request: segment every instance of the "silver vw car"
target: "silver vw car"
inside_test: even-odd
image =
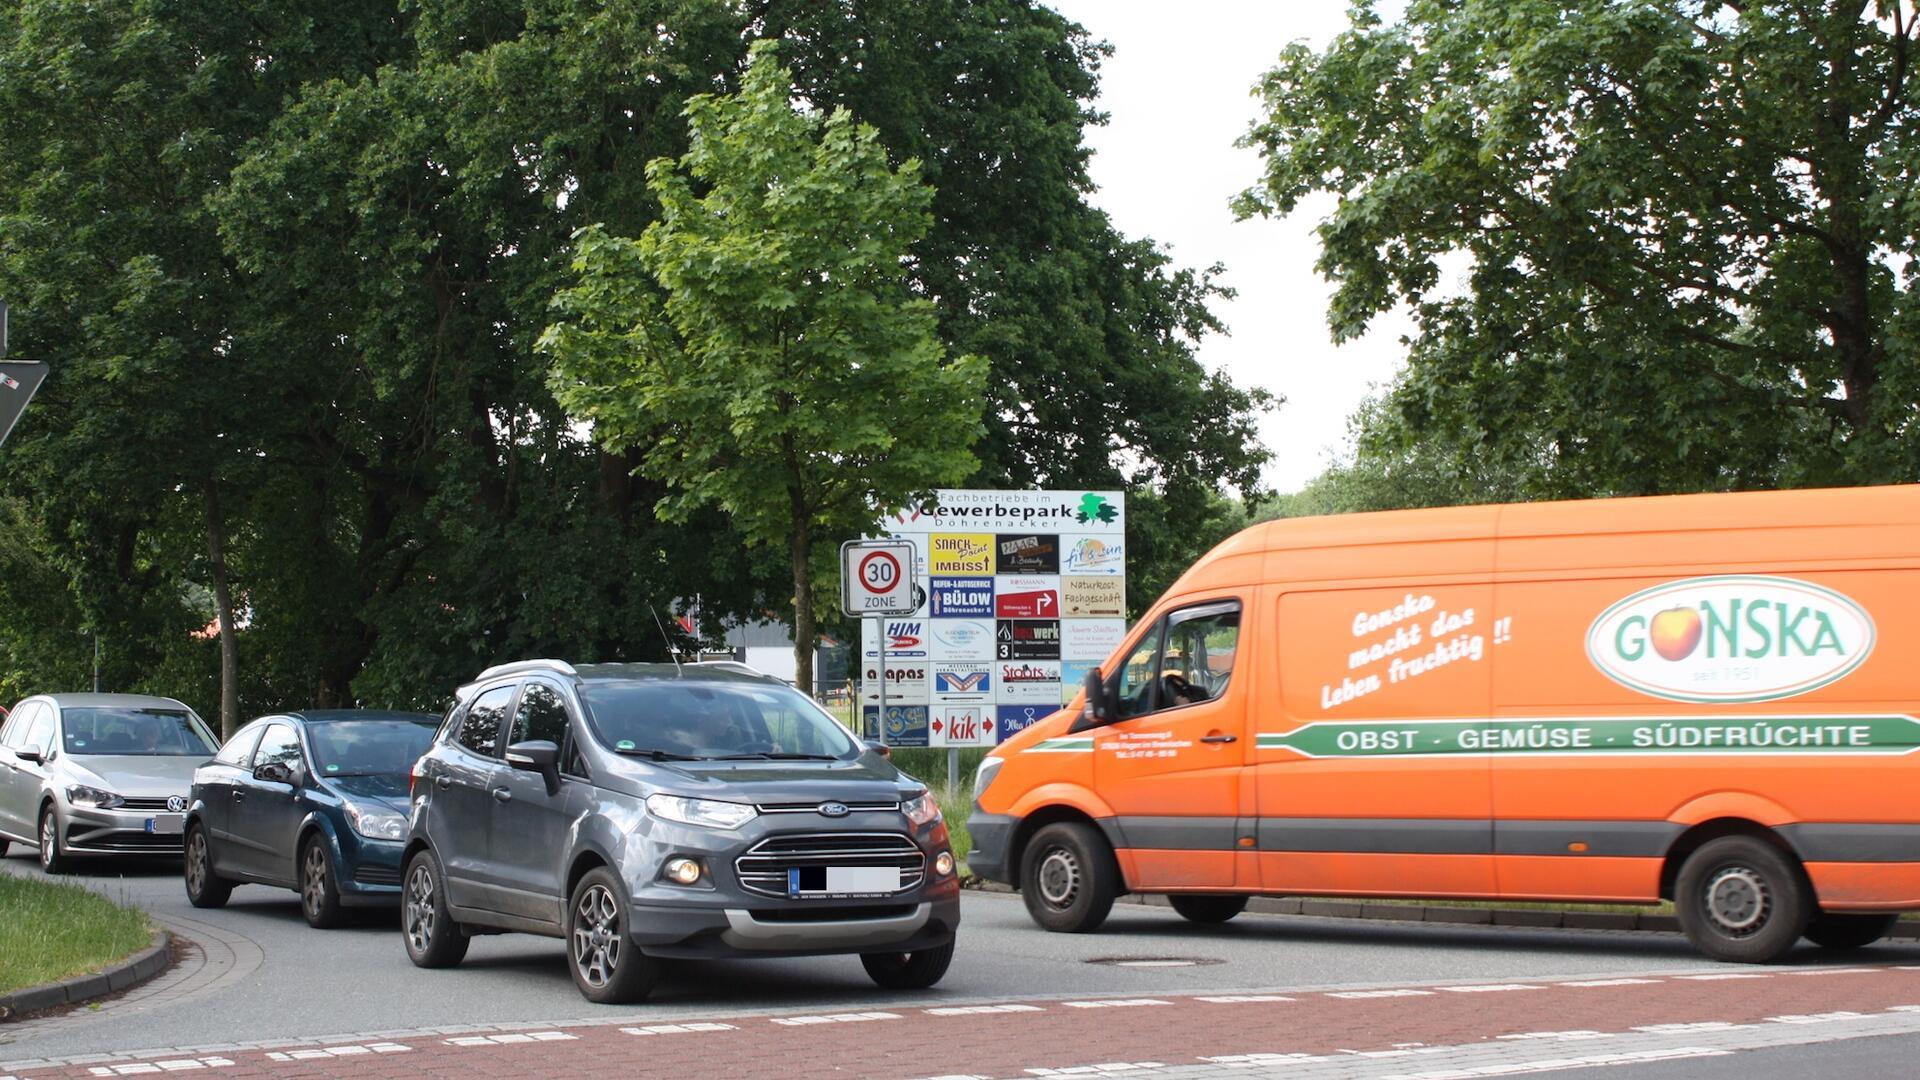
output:
[[[218,742],[191,708],[170,698],[120,694],[55,694],[27,698],[14,707],[0,731],[0,855],[10,841],[37,846],[40,864],[49,873],[65,872],[74,856],[129,854],[180,855],[184,812],[194,769],[217,751]]]

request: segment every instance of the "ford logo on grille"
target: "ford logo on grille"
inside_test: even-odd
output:
[[[168,811],[181,812],[186,808],[187,802],[185,797],[176,795],[168,798],[166,804]]]
[[[837,802],[827,802],[819,805],[816,810],[820,815],[831,818],[838,818],[847,816],[851,810],[844,804]]]

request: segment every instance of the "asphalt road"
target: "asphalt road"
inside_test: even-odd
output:
[[[1720,971],[1693,953],[1677,935],[1428,925],[1247,914],[1223,927],[1192,927],[1164,908],[1121,904],[1104,932],[1090,935],[1046,934],[1033,927],[1017,897],[969,892],[964,900],[961,948],[945,982],[908,1000],[872,987],[855,958],[679,964],[647,1005],[617,1009],[594,1008],[579,997],[566,972],[559,941],[518,935],[479,938],[459,969],[418,971],[405,958],[394,916],[371,913],[350,929],[317,932],[304,925],[293,893],[243,886],[223,911],[195,911],[185,900],[176,864],[85,868],[76,880],[140,906],[196,943],[176,973],[99,1010],[0,1026],[0,1061],[52,1059],[159,1048],[482,1024],[661,1023],[798,1012],[891,1009],[1077,998],[1348,989],[1506,980],[1668,976]],[[1913,1036],[1830,1042],[1804,1051],[1845,1077],[1850,1053],[1866,1064],[1910,1052]],[[1740,1055],[1663,1066],[1662,1076],[1716,1076]],[[1867,954],[1876,965],[1920,964],[1920,945],[1882,946]],[[33,862],[17,853],[3,863],[6,873],[38,874]],[[1807,948],[1792,959],[1800,965],[1833,964],[1834,958]],[[1115,961],[1200,960],[1193,966],[1114,966]],[[1806,980],[1807,1010],[1818,1008],[1819,980]],[[1700,982],[1686,992],[1711,995],[1727,983]]]

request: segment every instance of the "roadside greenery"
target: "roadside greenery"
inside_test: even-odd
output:
[[[151,945],[152,928],[144,914],[131,907],[115,903],[84,887],[0,873],[0,958],[0,994],[97,971]]]

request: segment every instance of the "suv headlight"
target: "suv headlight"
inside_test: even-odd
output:
[[[343,810],[354,832],[369,839],[390,840],[400,840],[405,838],[408,830],[408,822],[405,816],[385,808],[365,807],[349,802],[343,802]]]
[[[751,805],[662,794],[649,796],[646,802],[649,813],[666,820],[691,825],[724,829],[735,829],[757,816],[757,809]]]
[[[974,797],[977,802],[990,785],[1005,762],[1004,758],[996,756],[988,756],[983,758],[977,770],[974,785]]]
[[[922,791],[920,794],[902,804],[901,810],[913,825],[920,827],[940,819],[940,809],[930,791]]]
[[[104,809],[120,806],[124,801],[122,797],[116,793],[82,785],[69,785],[66,790],[67,799],[71,805],[84,808]]]

